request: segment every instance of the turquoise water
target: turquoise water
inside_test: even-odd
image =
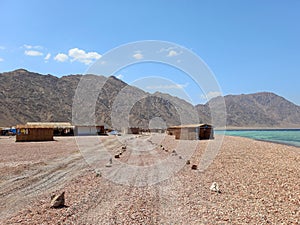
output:
[[[234,136],[238,136],[250,138],[260,140],[275,142],[291,145],[295,146],[300,147],[300,129],[279,129],[277,130],[231,130],[225,131],[225,135]],[[224,133],[224,131],[215,131],[216,134],[220,133],[218,134]]]

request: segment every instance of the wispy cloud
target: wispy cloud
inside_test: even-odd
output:
[[[4,59],[0,57],[0,62],[3,62],[4,60]]]
[[[208,92],[205,96],[205,94],[203,94],[199,97],[202,99],[209,100],[216,97],[221,96],[222,96],[222,93],[217,91],[210,91],[212,92]]]
[[[42,50],[43,48],[43,46],[37,45],[29,45],[25,44],[24,43],[23,48],[27,49],[31,49]]]
[[[44,60],[47,61],[50,59],[51,55],[49,52],[45,57]]]
[[[28,56],[41,56],[44,54],[42,52],[34,50],[25,50],[24,54]]]
[[[0,50],[5,50],[6,48],[4,46],[0,46]]]
[[[147,86],[146,89],[151,90],[158,90],[156,89],[162,90],[177,89],[183,89],[185,88],[190,84],[186,83],[184,84],[175,84],[159,85]]]
[[[66,62],[64,61],[68,60],[69,57],[67,57],[69,56],[63,53],[58,53],[54,58],[55,61],[62,62]]]
[[[101,55],[99,53],[95,52],[85,52],[84,50],[76,48],[75,48],[68,50],[68,54],[71,59],[71,62],[76,61],[83,63],[87,65],[88,65],[97,60],[101,58]]]
[[[120,74],[116,76],[116,78],[121,79],[123,79],[125,77],[121,74]]]
[[[179,48],[175,46],[173,47],[165,48],[161,48],[158,52],[158,53],[162,53],[166,54],[167,57],[172,57],[177,56],[183,53],[181,52],[183,51],[179,51],[178,49]]]
[[[174,50],[170,50],[168,53],[167,57],[172,57],[177,56],[180,54],[178,52]]]
[[[140,53],[142,52],[137,51],[139,52],[136,52],[135,55],[134,53],[132,57],[138,60],[143,59],[144,56]]]

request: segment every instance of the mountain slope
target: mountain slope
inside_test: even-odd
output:
[[[151,94],[135,87],[131,86],[112,76],[108,78],[103,76],[85,75],[71,75],[58,78],[51,75],[43,75],[21,69],[14,71],[0,74],[0,126],[11,126],[25,123],[29,121],[36,122],[42,121],[46,122],[57,121],[73,122],[80,124],[92,123],[105,124],[118,129],[129,126],[136,126],[147,128],[152,124],[164,127],[172,125],[195,123],[211,123],[209,105],[218,105],[218,101],[224,99],[226,105],[227,121],[227,126],[234,127],[300,127],[300,107],[275,94],[266,92],[244,95],[230,95],[213,99],[203,105],[194,106],[179,98],[166,94],[158,92]],[[81,87],[85,96],[77,95]],[[88,81],[84,87],[79,86],[84,80]],[[79,103],[76,108],[72,103],[77,101],[79,97]],[[95,102],[91,102],[91,96],[95,96]]]
[[[285,99],[284,98],[273,93],[265,92],[251,94],[243,95],[230,95],[223,97],[226,105],[227,121],[227,126],[234,127],[300,127],[300,107]],[[208,112],[209,112],[209,103],[216,101],[218,101],[218,97],[203,105],[197,105],[196,107],[200,115],[204,113],[207,117],[206,120],[209,120],[210,116]]]
[[[79,96],[80,100],[80,104],[74,114],[80,114],[75,117],[75,123],[80,124],[92,124],[96,123],[100,124],[104,123],[118,129],[129,126],[137,126],[147,128],[151,120],[158,118],[162,118],[166,126],[181,124],[178,115],[177,110],[170,101],[161,97],[152,95],[137,88],[128,85],[122,81],[112,76],[108,78],[103,76],[83,75],[72,75],[59,78],[51,75],[43,75],[20,69],[15,71],[0,74],[0,126],[10,126],[25,123],[29,121],[35,122],[42,121],[46,122],[57,121],[61,121],[72,122],[72,112],[73,100],[79,84],[80,80],[92,81],[84,83],[91,86],[82,87],[85,96]],[[91,97],[97,91],[96,103],[90,111],[91,103]],[[86,111],[93,114],[85,114]]]

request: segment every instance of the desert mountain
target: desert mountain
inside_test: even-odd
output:
[[[106,124],[115,128],[131,126],[147,127],[151,121],[159,125],[167,126],[180,124],[180,118],[174,105],[167,99],[147,93],[135,87],[133,87],[114,77],[109,77],[89,75],[71,75],[58,78],[51,75],[43,75],[27,71],[23,69],[13,71],[0,74],[0,126],[10,126],[18,124],[23,124],[29,121],[36,122],[42,121],[47,122],[58,121],[72,122],[76,124]],[[73,100],[77,103],[74,107]]]
[[[282,97],[270,92],[260,92],[260,93],[236,95],[228,95],[223,98],[225,102],[226,107],[227,119],[227,126],[232,127],[296,127],[300,127],[300,107],[287,100]],[[210,115],[209,104],[218,101],[220,97],[218,97],[211,100],[205,105],[197,105],[196,107],[200,115],[204,115],[205,121],[210,120]]]
[[[25,123],[29,121],[42,121],[46,122],[57,121],[64,121],[82,124],[104,123],[118,129],[129,126],[150,127],[177,125],[181,123],[210,123],[210,105],[218,105],[219,100],[225,100],[227,111],[227,126],[248,127],[291,127],[300,126],[300,107],[273,93],[260,93],[245,95],[228,95],[223,98],[219,97],[211,100],[207,104],[194,106],[187,102],[171,95],[158,92],[151,94],[127,84],[113,76],[109,77],[89,75],[70,75],[59,78],[52,75],[43,75],[20,69],[10,72],[0,73],[0,126],[9,126]]]

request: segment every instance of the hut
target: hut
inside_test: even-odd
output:
[[[49,127],[53,127],[53,135],[56,136],[73,136],[74,134],[74,129],[75,127],[70,124],[72,123],[66,122],[27,122],[26,125],[43,126]]]
[[[214,137],[214,133],[213,128],[211,125],[207,124],[189,124],[191,125],[186,125],[172,126],[167,129],[168,134],[171,135],[175,135],[175,139],[190,140],[194,140],[213,139]]]
[[[149,129],[151,133],[165,133],[166,130],[161,128],[153,128]]]
[[[10,132],[11,128],[3,127],[2,127],[0,129],[0,135],[3,136],[7,136],[13,134]]]
[[[16,130],[17,128],[16,137],[16,142],[36,141],[53,141],[53,128],[52,126],[32,125],[17,125]]]
[[[140,132],[140,128],[138,127],[129,127],[127,133],[130,134],[139,134]]]
[[[76,125],[75,128],[75,134],[78,136],[89,136],[98,135],[102,135],[106,134],[105,128],[104,125]]]

